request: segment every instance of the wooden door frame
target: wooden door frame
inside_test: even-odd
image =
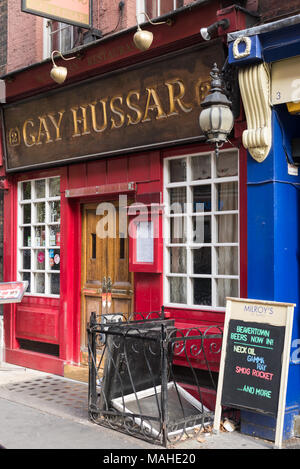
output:
[[[81,249],[81,265],[80,288],[80,313],[79,324],[80,328],[79,335],[79,353],[81,363],[82,361],[82,353],[83,335],[85,332],[86,323],[85,325],[85,315],[83,314],[84,302],[84,296],[82,292],[84,282],[86,278],[87,268],[86,259],[87,233],[87,214],[88,210],[96,209],[98,205],[103,202],[108,202],[114,204],[115,208],[119,206],[119,202],[118,197],[120,193],[112,195],[108,198],[107,196],[100,198],[95,201],[80,202],[81,230],[81,241],[80,245]],[[135,274],[131,273],[132,295],[132,311],[134,308],[134,275]],[[129,249],[129,239],[128,241],[128,251]],[[128,270],[129,268],[129,261],[128,263]],[[132,202],[132,199],[129,200]],[[86,362],[86,359],[83,360]],[[129,257],[129,251],[128,254]]]

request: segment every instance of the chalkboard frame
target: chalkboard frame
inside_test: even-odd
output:
[[[282,362],[276,420],[275,443],[275,448],[281,448],[282,442],[285,404],[289,363],[290,347],[295,303],[272,302],[263,300],[252,299],[234,298],[227,297],[226,300],[226,308],[222,348],[216,402],[214,424],[213,429],[215,434],[219,433],[222,409],[222,398],[228,341],[229,322],[233,319],[262,324],[260,325],[283,327],[285,328],[282,355]],[[231,407],[241,408],[233,403]]]

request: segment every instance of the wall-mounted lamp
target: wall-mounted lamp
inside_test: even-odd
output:
[[[138,22],[138,20],[136,16],[137,22],[137,32],[134,34],[133,41],[135,45],[139,50],[143,51],[148,50],[151,45],[153,41],[153,33],[149,31],[145,30],[142,30]],[[158,22],[154,23],[144,11],[140,14],[144,14],[147,18],[150,23],[150,24],[155,25],[165,24],[172,25],[172,20],[170,19],[166,20],[168,21]]]
[[[201,128],[207,139],[207,143],[214,143],[216,148],[215,152],[216,152],[217,157],[219,149],[225,142],[233,127],[234,121],[234,117],[231,108],[231,102],[223,92],[222,80],[216,63],[214,65],[210,74],[212,79],[211,82],[211,89],[209,93],[201,104],[202,108],[199,118],[199,123]]]
[[[67,74],[67,68],[62,66],[57,66],[54,61],[54,54],[57,53],[62,59],[66,61],[75,59],[76,57],[65,58],[60,51],[54,50],[51,55],[53,66],[50,72],[50,75],[53,80],[59,84],[61,84],[65,81]]]
[[[200,33],[203,39],[207,41],[211,39],[212,35],[216,32],[220,26],[223,30],[225,30],[229,27],[230,23],[230,21],[226,18],[225,18],[221,20],[217,22],[216,22],[209,26],[205,28],[201,28],[200,31]]]

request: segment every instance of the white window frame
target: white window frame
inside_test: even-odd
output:
[[[60,270],[50,270],[50,261],[49,250],[59,251],[59,255],[61,258],[61,252],[60,245],[50,244],[50,226],[61,227],[61,220],[55,222],[50,220],[50,202],[62,201],[60,196],[49,197],[49,183],[51,179],[61,178],[58,176],[52,176],[52,177],[23,180],[18,183],[18,224],[17,247],[17,277],[20,282],[23,278],[23,273],[30,273],[30,284],[31,288],[30,292],[26,292],[25,295],[43,297],[59,298],[61,294],[54,294],[50,293],[51,289],[50,275],[59,275],[59,280],[61,283]],[[36,211],[33,204],[45,202],[45,223],[39,223],[36,218]],[[39,250],[45,252],[45,269],[37,269],[35,266],[35,258],[34,253]],[[40,180],[45,180],[45,198],[35,198],[35,182]],[[36,290],[35,278],[36,274],[44,274],[45,280],[45,293],[37,293]],[[37,244],[35,236],[35,227],[45,228],[45,245]],[[31,204],[31,223],[23,223],[23,206]],[[23,250],[30,250],[31,254],[30,269],[23,269]],[[22,184],[31,182],[31,199],[23,199],[22,194]],[[24,228],[30,228],[31,238],[30,246],[23,246],[24,234],[23,236]]]
[[[192,187],[196,186],[205,185],[211,185],[211,199],[212,207],[216,207],[216,202],[217,196],[215,188],[217,183],[237,182],[239,188],[239,164],[237,168],[238,173],[237,176],[227,177],[216,177],[216,157],[215,152],[203,152],[170,157],[164,159],[164,214],[163,223],[164,257],[163,267],[164,305],[170,307],[200,310],[225,311],[225,307],[217,306],[217,279],[229,279],[238,280],[238,295],[240,291],[240,218],[239,214],[240,210],[240,195],[238,190],[238,210],[222,211],[214,210],[196,213],[192,211],[193,199]],[[179,215],[169,213],[170,203],[169,188],[187,187],[187,211],[183,213],[187,220],[186,230],[187,234],[187,238],[185,243],[171,243],[170,234],[170,219]],[[217,275],[217,259],[216,248],[221,247],[231,247],[229,246],[238,247],[238,275]],[[217,243],[217,215],[231,215],[233,214],[238,216],[238,240],[234,243]],[[195,216],[211,216],[211,243],[195,243],[188,239],[193,230],[192,219]],[[193,303],[193,289],[192,278],[207,278],[212,280],[212,287],[211,291],[212,299],[212,305],[199,305]],[[211,268],[211,274],[193,274],[193,268],[192,249],[202,248],[200,247],[211,247],[212,251]],[[211,178],[193,181],[191,175],[191,158],[204,155],[210,155],[211,159]],[[183,277],[187,278],[187,303],[170,303],[169,277]],[[186,264],[186,273],[171,273],[170,258],[169,247],[186,247],[187,251]],[[186,159],[186,180],[183,182],[170,182],[169,175],[169,161],[176,159]],[[218,158],[222,158],[222,153],[236,151],[238,162],[239,152],[235,147],[234,149],[220,150]]]
[[[50,30],[49,21],[47,18],[43,18],[43,58],[44,60],[50,57],[51,53],[51,41]]]
[[[59,34],[58,41],[58,49],[61,53],[65,53],[71,50],[74,46],[74,26],[62,22],[58,22],[58,28],[52,31],[53,26],[50,19],[44,18],[43,21],[43,59],[46,59],[50,57],[53,50],[52,45],[52,34]],[[71,35],[72,35],[70,48],[66,49],[62,47],[62,31],[70,27]]]
[[[137,0],[136,3],[136,12],[137,18],[139,23],[147,22],[148,21],[144,14],[141,14],[146,11],[146,1],[144,0]],[[157,10],[158,12],[157,16],[159,17],[161,14],[161,2],[164,0],[156,0],[157,6]],[[173,0],[173,10],[176,10],[177,8],[177,0]]]
[[[74,27],[75,26],[60,22],[58,24],[58,30],[55,31],[59,33],[59,50],[63,53],[65,53],[73,49],[74,45]],[[66,48],[63,47],[63,39],[62,35],[64,30],[65,30],[69,28],[71,37],[71,42],[70,47]],[[54,30],[53,33],[54,34],[55,34]]]

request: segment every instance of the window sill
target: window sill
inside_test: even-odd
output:
[[[200,311],[216,312],[220,312],[225,313],[226,309],[225,307],[218,307],[202,305],[191,305],[172,303],[164,303],[164,307],[166,308],[179,309],[191,310]]]

